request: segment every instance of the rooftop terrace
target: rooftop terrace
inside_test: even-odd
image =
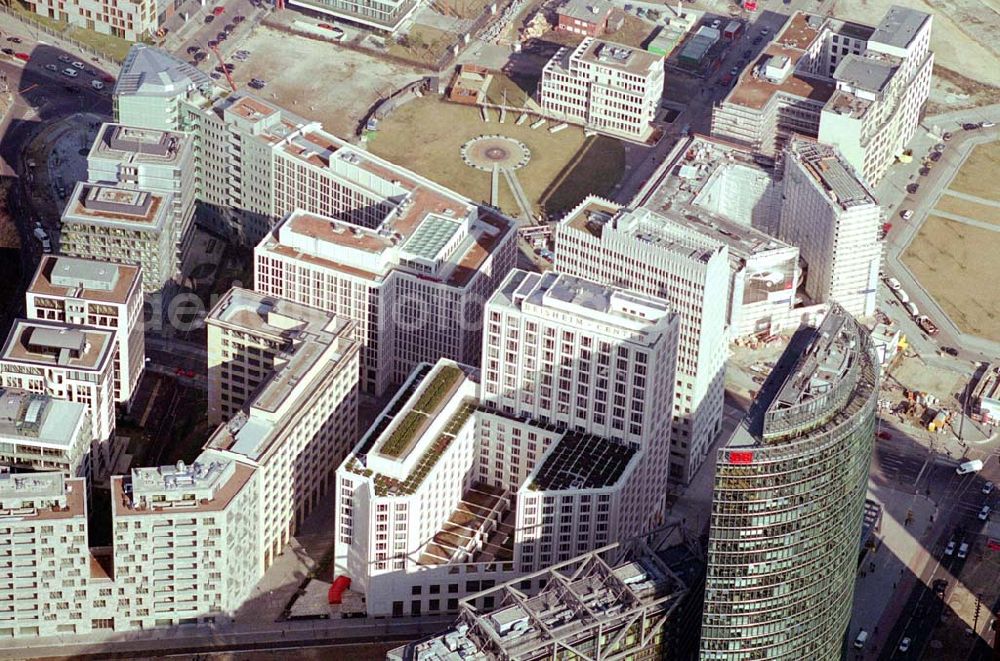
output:
[[[216,453],[203,453],[193,465],[187,466],[180,462],[175,466],[164,466],[156,468],[135,468],[129,477],[113,477],[111,486],[113,511],[115,516],[149,515],[190,512],[214,512],[224,510],[252,477],[255,468],[231,459],[224,459]],[[163,499],[153,499],[156,495]]]
[[[86,506],[85,500],[86,482],[83,478],[65,478],[61,472],[28,473],[18,474],[0,471],[0,520],[51,520],[85,516]]]
[[[606,438],[569,431],[562,437],[528,479],[527,488],[534,491],[552,491],[607,488],[613,486],[624,474],[636,456],[637,448]]]
[[[76,438],[74,432],[78,429],[82,419],[87,415],[87,408],[84,404],[53,398],[48,395],[10,388],[0,389],[0,437],[9,440],[27,440],[39,445],[56,448],[68,448]]]
[[[63,213],[62,222],[79,222],[109,226],[125,226],[143,231],[162,230],[171,207],[172,196],[146,191],[78,182]]]
[[[140,128],[104,122],[89,152],[89,158],[100,157],[114,159],[124,163],[135,164],[177,164],[180,160],[179,156],[190,139],[184,134],[145,128]]]
[[[81,370],[102,370],[111,358],[114,340],[114,331],[95,328],[71,327],[53,323],[18,319],[14,323],[3,349],[2,360]]]
[[[801,51],[772,43],[741,75],[736,85],[726,97],[725,102],[761,111],[778,94],[811,101],[818,105],[824,105],[836,89],[833,81],[793,70],[803,54]],[[775,82],[765,78],[758,72],[772,57],[776,58],[787,57],[793,71],[785,79]]]
[[[139,267],[59,255],[43,255],[38,268],[28,289],[29,293],[45,296],[68,298],[80,298],[92,301],[125,304],[130,293],[140,286]]]

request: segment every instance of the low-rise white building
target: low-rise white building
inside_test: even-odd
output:
[[[75,326],[89,326],[113,330],[116,336],[115,357],[115,401],[129,405],[144,369],[145,357],[142,284],[139,266],[96,261],[59,255],[43,255],[37,271],[26,292],[26,313],[28,318],[54,322]]]
[[[90,415],[93,445],[91,465],[95,476],[101,480],[112,470],[119,450],[114,443],[115,416],[114,375],[115,333],[110,330],[88,327],[76,327],[47,322],[18,319],[14,323],[0,355],[0,377],[3,387],[22,389],[85,405]]]
[[[116,186],[106,186],[78,182],[71,193],[61,218],[60,249],[67,255],[115,263],[141,266],[143,291],[147,293],[161,291],[177,272],[176,247],[173,195]]]
[[[264,572],[260,557],[252,551],[261,535],[259,514],[260,488],[255,468],[225,453],[206,451],[190,466],[183,465],[133,469],[130,476],[112,478],[112,524],[114,544],[114,579],[118,587],[116,628],[132,630],[191,623],[218,622],[218,617],[234,613],[243,603]]]
[[[289,341],[273,357],[273,369],[249,396],[241,411],[217,428],[205,447],[243,457],[245,462],[258,469],[261,493],[258,513],[260,532],[251,551],[259,558],[263,570],[270,566],[312,509],[333,484],[336,469],[357,438],[358,346],[351,321],[315,310],[315,315],[324,315],[327,323],[313,322],[289,332]],[[274,302],[268,296],[244,290],[232,290],[215,311],[218,316],[257,332],[269,320],[279,322],[279,316],[268,317]],[[234,370],[222,391],[242,396],[238,382],[245,377]],[[227,347],[222,340],[221,361],[228,362],[245,349],[238,346]]]
[[[58,471],[68,478],[79,477],[89,478],[91,474],[90,456],[92,437],[89,412],[84,404],[56,399],[47,395],[9,388],[0,389],[0,466],[17,471],[45,472]]]
[[[538,87],[538,100],[543,112],[550,117],[614,136],[640,141],[648,140],[653,130],[652,123],[657,114],[664,88],[664,58],[640,49],[587,37],[575,49],[561,48],[544,67]]]

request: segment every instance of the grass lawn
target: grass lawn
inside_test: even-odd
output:
[[[1000,207],[983,204],[944,194],[939,199],[935,207],[936,210],[958,215],[968,218],[1000,226]]]
[[[477,108],[448,103],[433,97],[424,97],[410,102],[382,121],[378,133],[369,144],[369,149],[375,154],[402,165],[451,188],[477,202],[490,200],[490,174],[467,166],[460,158],[460,146],[471,138],[486,134],[502,134],[525,143],[531,152],[531,161],[516,173],[536,212],[557,213],[571,207],[588,194],[608,195],[623,174],[625,157],[623,143],[610,138],[600,137],[586,138],[578,127],[570,127],[556,134],[548,133],[549,124],[536,130],[530,130],[531,120],[517,127],[515,113],[510,113],[505,124],[499,124],[497,114],[492,111],[490,123],[483,123]],[[506,193],[506,183],[501,181],[500,206],[511,215],[517,212],[512,196]]]
[[[456,35],[433,27],[415,24],[410,30],[408,34],[404,35],[402,43],[390,40],[388,52],[392,55],[426,63],[434,63],[443,55],[448,46],[456,40]]]
[[[991,175],[1000,171],[1000,141],[976,146],[967,158],[949,185],[949,189],[992,200],[1000,201],[1000,191]]]
[[[66,27],[67,23],[56,19],[34,13],[28,7],[18,0],[18,1],[11,3],[10,8],[16,12],[26,16],[27,20],[39,23],[55,31],[60,31]]]
[[[62,33],[67,37],[84,44],[110,57],[120,60],[124,58],[133,42],[80,27],[70,27],[67,31],[68,23],[63,21],[36,14],[19,2],[14,2],[12,8],[17,12],[22,14],[29,20],[43,25],[56,32]]]
[[[1000,342],[1000,289],[982,284],[1000,281],[1000,262],[995,258],[1000,252],[1000,233],[930,215],[904,254],[903,259],[920,283],[934,298],[938,304],[963,331]]]
[[[528,79],[524,78],[519,82],[503,74],[494,74],[486,95],[489,102],[499,104],[504,102],[504,92],[506,92],[506,106],[524,107],[526,100],[530,97],[526,89],[534,89],[538,79]]]

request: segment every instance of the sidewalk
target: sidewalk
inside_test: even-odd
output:
[[[881,504],[883,508],[878,548],[864,557],[856,581],[852,619],[848,635],[852,641],[861,629],[868,631],[870,636],[866,657],[875,658],[886,645],[894,645],[898,642],[885,640],[899,617],[914,583],[933,559],[926,548],[934,538],[935,526],[930,523],[930,517],[936,513],[936,504],[926,496],[886,489],[874,490],[870,488],[867,497]],[[908,512],[913,514],[912,524],[905,524]]]

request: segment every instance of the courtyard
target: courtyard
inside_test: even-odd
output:
[[[462,146],[481,135],[504,136],[524,145],[530,154],[527,163],[517,169],[516,177],[535,213],[552,216],[572,207],[589,194],[608,196],[624,173],[625,147],[619,140],[601,136],[586,136],[580,127],[570,126],[556,133],[550,133],[551,122],[532,130],[533,117],[517,125],[518,113],[508,113],[502,125],[496,111],[489,111],[490,122],[484,122],[479,108],[442,101],[434,97],[422,97],[408,103],[380,122],[378,132],[370,137],[369,151],[449,187],[477,202],[488,202],[491,197],[491,173],[469,165],[462,159]],[[499,206],[505,213],[516,214],[518,207],[509,186],[499,185]]]

